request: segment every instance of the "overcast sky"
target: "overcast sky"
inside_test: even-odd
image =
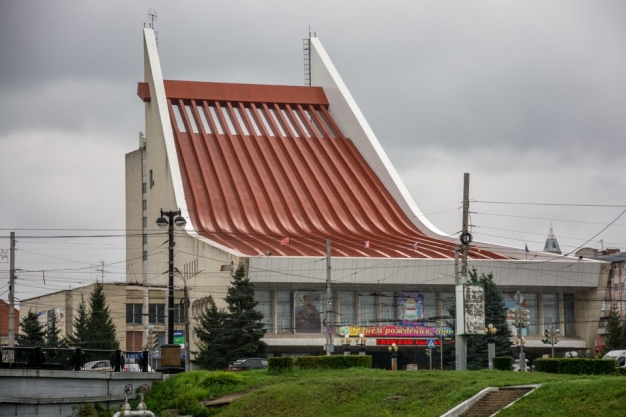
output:
[[[626,215],[617,219],[626,207],[623,142],[626,131],[626,1],[319,1],[311,2],[289,1],[0,1],[0,249],[8,249],[10,230],[17,233],[17,297],[21,299],[94,282],[103,260],[105,281],[124,281],[124,154],[138,148],[137,132],[144,129],[143,104],[136,95],[136,83],[143,80],[142,30],[150,8],[156,10],[160,59],[165,79],[249,83],[303,85],[303,41],[310,29],[317,34],[420,209],[442,232],[455,233],[461,229],[460,207],[464,171],[471,173],[470,198],[479,201],[533,203],[517,205],[471,202],[474,239],[541,251],[552,223],[563,252],[574,251],[616,219],[615,223],[585,246],[623,248],[626,244]],[[9,263],[0,258],[0,298],[7,299]],[[118,235],[114,237],[69,238],[84,236]],[[584,207],[580,204],[618,207]]]

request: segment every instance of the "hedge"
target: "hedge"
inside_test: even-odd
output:
[[[301,369],[342,369],[354,367],[362,367],[371,368],[372,364],[372,360],[371,356],[365,355],[353,356],[333,355],[331,356],[304,356],[292,358],[293,357],[270,357],[268,363],[268,371],[271,373],[281,373],[293,369],[295,366]]]
[[[549,373],[560,374],[589,375],[614,375],[618,373],[617,365],[615,361],[599,359],[575,358],[556,358],[552,359],[546,358],[541,358],[534,361],[536,371]]]
[[[290,357],[269,357],[268,360],[268,373],[279,373],[291,370],[294,368],[294,360]]]
[[[514,360],[512,357],[505,356],[503,357],[495,357],[492,359],[493,367],[496,370],[504,370],[509,371],[513,370],[513,366]]]

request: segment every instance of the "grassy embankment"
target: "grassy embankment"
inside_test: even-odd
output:
[[[523,373],[496,371],[444,372],[437,371],[395,372],[373,369],[358,369],[340,370],[296,371],[280,376],[269,375],[265,370],[236,373],[198,371],[181,375],[156,385],[146,398],[148,409],[155,412],[176,409],[182,414],[251,417],[304,415],[308,417],[323,416],[367,417],[372,416],[438,416],[486,387],[543,383],[543,387],[501,413],[501,417],[514,416],[626,416],[626,377],[556,375],[541,373]],[[252,390],[228,407],[212,410],[197,406],[198,402],[245,390]]]

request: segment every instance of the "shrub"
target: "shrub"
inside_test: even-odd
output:
[[[616,373],[616,363],[617,362],[599,359],[573,358],[567,358],[551,359],[544,358],[535,360],[535,371],[559,374],[588,375],[601,374],[610,375]]]
[[[296,357],[295,361],[295,365],[302,369],[316,369],[321,368],[321,356],[302,356],[300,357]]]
[[[215,372],[207,373],[205,378],[201,380],[200,386],[207,388],[213,386],[230,385],[234,385],[238,384],[243,383],[243,378],[238,374],[230,372],[219,371]]]
[[[617,369],[618,374],[622,376],[626,376],[626,368],[621,367]]]
[[[494,357],[493,360],[493,368],[496,370],[505,370],[509,371],[513,370],[513,363],[514,359],[511,357],[505,356],[503,357]]]
[[[301,369],[317,369],[321,368],[328,369],[342,369],[354,367],[362,367],[371,368],[372,365],[371,356],[364,355],[354,356],[333,355],[331,356],[316,356],[296,357],[296,365]]]
[[[274,374],[281,373],[287,371],[292,370],[294,366],[294,360],[290,357],[269,357],[268,360],[268,372]]]

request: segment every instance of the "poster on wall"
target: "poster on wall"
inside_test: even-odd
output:
[[[424,319],[424,295],[418,292],[398,292],[398,314],[399,326],[423,325],[420,321]]]
[[[39,311],[38,314],[38,320],[40,325],[45,327],[46,325],[47,327],[47,312],[45,311]]]
[[[513,336],[518,336],[518,332],[517,327],[514,322],[514,312],[520,308],[526,309],[526,301],[522,298],[520,306],[515,300],[515,293],[503,293],[502,297],[507,310],[507,323],[510,330]],[[526,336],[528,328],[522,328],[522,336]]]
[[[322,325],[320,314],[322,292],[310,291],[307,292],[301,291],[299,292],[294,292],[295,333],[322,333],[321,325]]]
[[[62,334],[64,334],[65,324],[64,308],[56,308],[55,311],[57,318],[57,327],[62,330]]]

